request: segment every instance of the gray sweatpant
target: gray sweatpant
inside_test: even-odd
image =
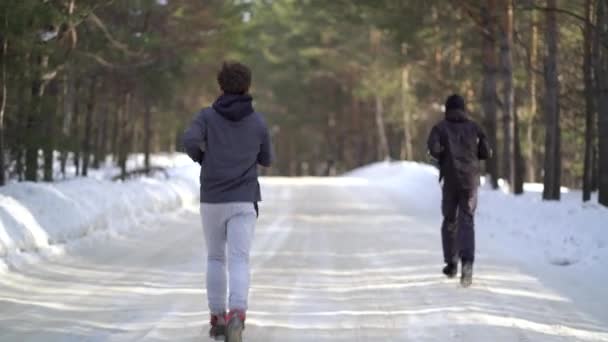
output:
[[[236,309],[246,311],[250,279],[249,255],[254,234],[256,219],[256,211],[253,203],[236,202],[214,204],[202,202],[200,208],[205,239],[208,253],[207,258],[207,269],[206,280],[208,303],[211,314],[219,314],[226,311],[226,296],[229,292],[228,307],[231,311]],[[228,262],[228,277],[226,270],[226,258]]]

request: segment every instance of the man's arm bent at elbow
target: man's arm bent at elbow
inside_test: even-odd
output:
[[[273,160],[273,154],[271,140],[270,135],[267,128],[265,128],[260,149],[257,160],[259,165],[266,167],[271,167]]]
[[[191,159],[199,164],[203,162],[204,157],[205,139],[206,139],[205,132],[205,124],[203,114],[199,112],[193,120],[182,136],[182,141],[185,151]]]

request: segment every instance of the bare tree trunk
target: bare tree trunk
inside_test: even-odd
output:
[[[5,143],[4,139],[5,135],[4,128],[4,120],[8,93],[6,64],[8,45],[8,37],[0,35],[0,42],[2,46],[2,51],[0,55],[1,70],[2,74],[1,79],[2,85],[0,91],[1,96],[0,107],[0,186],[5,185],[6,181],[6,172],[5,149]],[[4,24],[5,32],[8,32],[8,13],[5,11],[4,20]]]
[[[584,59],[583,70],[585,101],[585,144],[583,182],[583,201],[589,201],[591,198],[592,179],[593,167],[592,163],[595,138],[595,120],[594,97],[592,70],[593,37],[592,16],[593,11],[592,0],[585,0],[585,11],[586,19],[584,33]]]
[[[435,75],[436,79],[441,79],[442,75],[442,62],[443,58],[442,53],[442,47],[439,45],[437,45],[434,50],[434,67]],[[432,6],[431,11],[433,26],[434,34],[438,37],[441,33],[441,28],[440,26],[441,22],[439,17],[439,13],[438,6]]]
[[[59,155],[60,168],[60,172],[64,180],[66,177],[66,167],[69,154],[68,141],[70,135],[73,115],[73,82],[69,72],[64,75],[62,83],[62,107],[63,116],[61,130],[60,157]]]
[[[595,146],[593,150],[592,157],[592,179],[591,183],[592,187],[592,192],[597,191],[598,191],[599,183],[599,165],[598,158],[599,160],[598,151],[598,146]]]
[[[482,104],[485,117],[485,123],[488,140],[492,148],[496,149],[497,143],[497,98],[497,59],[495,33],[495,15],[496,5],[495,0],[483,1],[481,9],[483,32],[482,30],[483,40],[483,75],[482,98]],[[492,187],[498,189],[498,172],[497,157],[496,155],[486,163]]]
[[[512,192],[515,181],[515,169],[516,167],[514,142],[516,138],[514,134],[514,96],[513,73],[512,51],[513,39],[513,8],[511,0],[502,0],[500,9],[501,13],[502,24],[500,30],[500,53],[503,87],[503,144],[502,159],[503,175],[508,182]]]
[[[20,182],[24,180],[24,162],[25,142],[24,138],[26,134],[26,129],[29,106],[23,105],[18,108],[17,114],[21,119],[17,121],[17,126],[15,160],[16,160],[15,171],[17,178]],[[25,81],[18,85],[18,91],[16,97],[25,103],[30,103],[30,91],[28,91],[27,81],[29,78],[29,73],[26,69],[23,79]]]
[[[33,56],[35,73],[33,78],[31,91],[32,95],[32,106],[27,119],[26,131],[28,135],[26,142],[26,153],[25,157],[26,161],[25,180],[36,182],[38,178],[39,159],[38,161],[41,135],[40,121],[43,98],[45,91],[45,86],[42,80],[42,74],[48,65],[48,56],[43,55],[41,56]]]
[[[96,95],[97,79],[94,75],[90,82],[89,97],[87,104],[87,111],[85,119],[85,127],[83,141],[83,156],[82,175],[86,177],[88,175],[88,171],[91,153],[92,128],[93,123],[96,104]]]
[[[339,90],[339,84],[332,82],[329,86],[327,91],[331,92],[334,102],[327,111],[327,122],[325,130],[326,148],[326,153],[325,157],[327,168],[326,176],[331,176],[335,162],[338,157],[337,137],[338,133],[336,128],[338,122],[337,117],[335,101],[337,97],[337,93]],[[299,164],[297,158],[293,158],[298,155],[296,154],[290,157],[294,163]],[[293,153],[295,153],[297,143],[292,142]]]
[[[98,133],[96,137],[96,143],[95,150],[94,154],[93,167],[97,169],[100,167],[101,163],[105,161],[107,143],[107,139],[109,116],[109,108],[107,104],[102,108],[102,110],[97,116]]]
[[[402,87],[401,92],[402,100],[401,98],[402,106],[403,119],[404,131],[404,144],[401,158],[408,161],[413,159],[412,135],[411,118],[411,108],[409,108],[408,98],[407,98],[409,91],[409,71],[407,66],[402,66],[402,74],[401,85]]]
[[[119,166],[121,170],[121,179],[125,181],[127,174],[127,162],[132,132],[130,128],[131,126],[130,122],[131,100],[131,93],[127,92],[124,96],[124,105],[120,121],[121,123],[119,130],[120,132],[120,137],[119,139],[120,143],[118,156],[118,160]]]
[[[598,131],[604,134],[598,134],[598,189],[599,193],[598,198],[599,203],[608,207],[608,134],[604,133],[608,131],[608,49],[601,43],[602,47],[599,53],[599,57],[595,66],[596,73],[598,108]],[[608,18],[606,11],[608,6],[607,1],[599,1],[597,12],[597,26],[599,29],[597,40],[608,35]]]
[[[548,200],[559,200],[561,195],[560,193],[561,177],[561,146],[560,127],[559,86],[557,58],[558,50],[558,35],[556,15],[555,11],[556,5],[556,0],[546,0],[548,10],[545,15],[546,19],[545,37],[547,44],[544,72],[545,86],[545,127],[546,131],[545,146],[544,182],[543,199]]]
[[[81,114],[80,112],[81,104],[79,100],[79,96],[81,91],[81,80],[76,79],[74,85],[72,96],[73,103],[72,116],[71,131],[71,135],[74,140],[73,162],[75,167],[75,175],[79,177],[81,170],[81,157],[80,134],[80,130]]]
[[[384,120],[384,108],[383,101],[379,94],[375,94],[375,118],[378,135],[378,158],[386,160],[390,159],[388,140],[385,127]]]
[[[528,90],[530,98],[530,110],[526,135],[527,143],[527,153],[528,179],[532,182],[536,182],[537,170],[537,158],[535,146],[537,145],[534,134],[535,120],[537,116],[538,107],[537,102],[537,78],[536,67],[538,64],[538,52],[539,38],[537,20],[537,12],[532,10],[531,14],[532,18],[531,32],[530,51],[527,71],[529,76]]]
[[[119,152],[119,144],[120,140],[119,138],[121,127],[120,128],[121,123],[121,119],[123,107],[123,103],[119,103],[117,107],[112,109],[113,113],[112,128],[111,147],[111,156],[113,162],[118,162]]]
[[[151,128],[151,106],[148,99],[145,99],[144,119],[144,162],[146,173],[150,173],[150,160],[152,131]]]
[[[60,86],[57,81],[51,81],[49,85],[49,98],[53,100],[54,103],[49,103],[45,105],[45,115],[41,116],[41,121],[44,121],[44,130],[45,142],[43,148],[44,159],[43,172],[43,180],[46,182],[53,182],[55,140],[55,119],[59,104],[58,99],[59,90],[58,87]]]
[[[524,188],[525,168],[521,149],[520,132],[520,126],[519,121],[518,114],[516,110],[514,110],[513,122],[514,144],[513,146],[514,150],[514,161],[513,159],[514,168],[513,193],[517,195],[523,194]]]
[[[297,176],[297,171],[298,165],[296,156],[297,154],[296,150],[297,148],[295,139],[295,134],[291,134],[288,139],[289,143],[288,153],[289,153],[288,165],[289,171],[289,177],[293,177]],[[327,162],[325,173],[325,176],[331,176],[332,170],[332,161],[330,158]]]

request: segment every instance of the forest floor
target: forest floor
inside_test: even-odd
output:
[[[473,288],[464,289],[441,275],[442,261],[439,230],[440,218],[436,175],[431,168],[411,163],[377,164],[340,178],[266,178],[262,183],[264,198],[252,253],[252,281],[245,339],[249,341],[369,341],[377,338],[393,341],[608,341],[608,300],[605,241],[608,232],[595,228],[608,217],[608,209],[571,202],[548,204],[536,200],[535,193],[517,200],[503,193],[482,190],[479,207],[478,252]],[[0,341],[205,341],[208,316],[205,301],[205,249],[196,199],[196,167],[186,167],[178,171],[184,182],[169,184],[181,200],[170,206],[158,206],[164,191],[151,192],[152,203],[147,213],[130,220],[104,220],[113,227],[97,229],[65,243],[22,253],[10,252],[0,278]],[[31,210],[43,230],[57,220],[46,220]],[[68,184],[53,189],[69,196]],[[178,184],[194,184],[191,194]],[[24,207],[37,209],[36,203]]]

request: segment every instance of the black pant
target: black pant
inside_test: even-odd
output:
[[[447,182],[443,185],[442,210],[444,218],[442,226],[442,240],[444,257],[445,263],[456,263],[460,258],[463,262],[474,262],[475,250],[474,216],[477,205],[477,188],[469,189],[461,189],[457,186]]]

